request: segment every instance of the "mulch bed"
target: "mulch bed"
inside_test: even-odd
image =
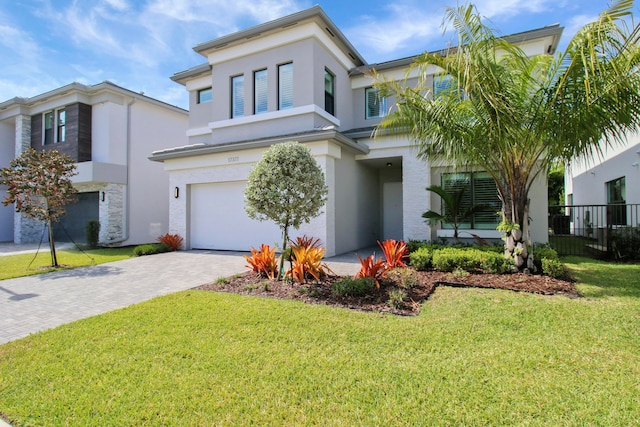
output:
[[[307,303],[328,305],[364,311],[386,312],[401,315],[418,315],[422,303],[428,299],[437,286],[471,287],[501,289],[547,295],[562,295],[572,298],[581,297],[570,279],[562,280],[546,276],[517,274],[470,274],[464,277],[437,271],[418,271],[418,285],[406,290],[407,294],[404,304],[398,307],[390,307],[388,303],[389,297],[388,292],[389,286],[383,286],[372,295],[360,298],[350,297],[340,297],[331,291],[331,284],[341,279],[341,276],[330,276],[319,282],[313,281],[303,284],[298,284],[285,281],[273,281],[251,272],[228,278],[224,282],[218,281],[197,287],[197,289],[283,299],[301,300]]]

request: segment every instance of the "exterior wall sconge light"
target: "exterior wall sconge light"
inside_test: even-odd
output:
[[[105,191],[101,192],[101,201],[104,202],[105,200],[105,192],[103,192]]]
[[[174,198],[179,198],[179,187],[174,187]]]
[[[639,162],[635,162],[630,166],[637,167],[638,167],[640,163]]]

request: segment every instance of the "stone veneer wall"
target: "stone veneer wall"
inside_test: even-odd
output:
[[[14,212],[14,241],[16,244],[29,243],[36,243],[42,241],[48,241],[48,236],[45,231],[43,238],[43,231],[46,225],[41,222],[27,217],[23,214]],[[15,118],[15,156],[19,156],[27,149],[31,146],[31,117],[26,115],[20,115]]]
[[[108,244],[113,241],[125,238],[126,222],[125,198],[126,190],[126,185],[122,184],[115,184],[111,183],[107,184],[100,183],[98,184],[81,184],[76,186],[77,192],[88,192],[99,191],[99,219],[100,225],[99,244]],[[102,192],[106,193],[102,201]]]

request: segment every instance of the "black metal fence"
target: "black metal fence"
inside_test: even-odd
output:
[[[615,256],[615,245],[612,238],[618,230],[628,227],[638,227],[640,219],[640,204],[610,204],[606,205],[577,205],[549,206],[549,241],[552,247],[561,255],[582,255],[606,258]]]

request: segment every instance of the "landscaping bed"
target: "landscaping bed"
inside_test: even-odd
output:
[[[406,289],[406,297],[401,305],[389,306],[389,290],[393,289],[392,284],[383,282],[380,288],[363,297],[341,296],[332,291],[331,285],[344,278],[340,276],[328,276],[320,281],[312,281],[302,284],[285,281],[270,280],[257,273],[249,272],[200,286],[195,289],[215,291],[284,299],[300,300],[308,303],[329,305],[364,311],[386,312],[401,315],[418,315],[422,303],[429,298],[437,286],[471,287],[501,289],[549,295],[563,295],[571,298],[580,296],[572,281],[553,278],[548,276],[517,274],[474,274],[460,275],[436,271],[416,271],[418,279],[416,285]]]

